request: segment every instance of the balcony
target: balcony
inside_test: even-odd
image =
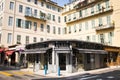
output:
[[[109,23],[111,24],[104,25],[100,24],[102,25],[99,24],[99,26],[95,28],[97,32],[98,31],[109,29],[114,29],[114,23]]]
[[[46,17],[44,16],[39,15],[35,15],[31,13],[32,14],[28,13],[25,13],[25,17],[28,18],[37,19],[42,21],[46,21]]]
[[[101,1],[105,1],[103,0],[85,0],[81,2],[80,2],[75,6],[74,7],[74,8],[79,9],[80,9],[87,6],[94,4]]]
[[[102,7],[100,7],[102,8],[97,11],[94,11],[93,13],[93,11],[88,13],[87,15],[79,17],[76,17],[76,19],[68,20],[68,22],[65,22],[68,24],[81,20],[92,17],[96,16],[107,13],[108,12],[112,12],[113,10],[113,6],[109,6],[108,8]]]

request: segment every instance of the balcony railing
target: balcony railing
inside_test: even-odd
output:
[[[45,16],[35,15],[31,13],[25,13],[25,17],[37,19],[41,20],[46,21],[46,17]]]
[[[92,10],[92,14],[91,12],[86,15],[80,17],[76,17],[76,19],[68,20],[67,24],[77,21],[83,19],[94,16],[108,12],[113,11],[113,7],[111,6],[110,6],[106,8],[104,7],[103,7],[97,11],[94,11],[94,14]]]
[[[114,23],[109,23],[111,24],[103,25],[101,24],[100,26],[100,23],[98,27],[96,27],[96,31],[98,31],[108,29],[114,29]]]
[[[77,9],[79,9],[83,7],[88,6],[92,4],[96,3],[100,1],[105,1],[103,0],[84,0],[84,1],[79,3],[74,7]]]

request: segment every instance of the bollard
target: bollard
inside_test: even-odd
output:
[[[47,66],[45,64],[44,69],[44,73],[46,76],[47,72]]]
[[[58,76],[60,76],[60,67],[58,67]]]

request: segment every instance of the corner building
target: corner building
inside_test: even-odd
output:
[[[6,55],[11,58],[12,62],[17,63],[15,62],[20,63],[18,58],[21,58],[21,63],[25,62],[23,60],[27,60],[28,64],[27,68],[32,67],[33,71],[37,71],[41,69],[43,69],[46,64],[49,72],[57,72],[58,67],[59,67],[67,72],[75,72],[80,71],[100,68],[108,66],[115,66],[120,64],[119,54],[120,52],[120,48],[115,46],[120,46],[120,39],[119,37],[120,33],[119,18],[120,20],[119,7],[120,2],[119,1],[107,0],[71,0],[71,2],[67,4],[63,7],[58,6],[58,4],[50,0],[0,0],[0,41],[1,47],[7,47],[11,50],[10,48],[16,45],[16,44],[20,44],[25,45],[25,50],[22,54],[19,50],[16,54],[16,48],[12,48],[12,52],[13,53]],[[2,49],[0,52],[1,53],[5,53],[4,52]],[[96,50],[96,45],[101,46],[97,48]],[[14,58],[9,56],[14,55]],[[1,57],[3,56],[0,54],[0,58]],[[87,65],[89,62],[90,66]],[[6,54],[8,52],[6,51],[5,51]]]

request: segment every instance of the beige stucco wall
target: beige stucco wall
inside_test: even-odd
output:
[[[104,13],[91,16],[91,7],[92,6],[89,6],[87,7],[88,11],[87,10],[88,14],[87,16],[90,16],[92,17],[90,17],[84,18],[85,16],[85,14],[83,14],[83,17],[82,19],[79,19],[79,11],[79,10],[83,10],[85,9],[84,7],[78,10],[77,10],[74,8],[73,8],[79,1],[79,0],[76,2],[72,4],[67,4],[64,8],[62,13],[60,12],[54,11],[46,8],[46,5],[43,6],[45,7],[41,7],[40,4],[41,0],[38,0],[38,4],[36,6],[33,1],[31,2],[27,2],[27,0],[1,0],[0,1],[5,2],[4,3],[4,14],[2,10],[2,12],[0,12],[0,18],[2,15],[3,19],[3,24],[0,30],[2,31],[0,31],[2,35],[1,45],[9,46],[10,45],[16,44],[17,40],[16,42],[17,35],[19,35],[20,33],[22,41],[20,42],[23,44],[25,44],[25,37],[28,36],[30,37],[30,43],[33,43],[33,37],[37,37],[37,42],[39,42],[41,37],[42,38],[45,40],[50,39],[75,39],[82,40],[86,41],[86,37],[89,36],[90,36],[90,41],[93,42],[99,42],[98,35],[103,33],[104,35],[105,33],[105,41],[107,44],[108,40],[108,33],[113,31],[114,35],[112,38],[112,45],[115,46],[120,46],[120,37],[119,39],[120,31],[120,25],[119,21],[120,17],[120,8],[119,6],[120,2],[116,0],[110,0],[110,6],[113,6],[113,11],[109,11]],[[25,17],[25,7],[28,6],[34,9],[40,10],[46,13],[46,14],[50,13],[55,15],[56,17],[56,21],[48,20],[45,22],[43,22],[43,21],[31,18],[29,19]],[[107,25],[106,16],[111,16],[111,24],[114,20],[115,25],[115,29],[114,30],[108,29],[104,30],[104,31],[102,30],[98,32],[97,33],[96,28],[92,28],[91,20],[95,20],[95,27],[98,27],[99,22],[98,21],[98,20],[101,16],[102,18],[103,25]],[[16,18],[19,18],[24,20],[28,20],[32,21],[32,28],[31,30],[22,28],[17,28],[16,25]],[[13,27],[14,29],[14,41],[13,39],[11,44],[9,44],[7,42],[7,35],[8,33],[12,33],[13,35]],[[15,7],[16,5],[16,10],[9,10],[9,7],[10,1],[14,2],[17,1]],[[8,20],[9,16],[10,16],[14,17],[15,21],[13,24],[13,26],[8,26]],[[74,17],[74,12],[76,15],[76,19],[80,20],[76,20],[73,21],[75,22],[68,22],[69,18],[68,16],[71,14],[71,19],[72,21]],[[42,33],[40,30],[40,25],[41,23],[44,24],[45,29],[44,30]],[[19,6],[20,4],[23,5],[23,13],[19,13]],[[46,30],[46,25],[50,25],[50,33],[47,33]],[[33,22],[37,22],[37,31],[34,31],[34,27]],[[85,22],[88,22],[88,30],[85,30]],[[53,26],[57,27],[56,28],[56,34],[53,34]],[[67,34],[64,34],[63,28],[67,27]],[[59,35],[58,32],[58,27],[62,28],[61,29],[61,33],[63,33]],[[61,18],[61,23],[58,23],[58,16],[62,17]],[[82,29],[80,32],[79,29],[79,24],[82,24]],[[65,24],[64,20],[64,16],[67,16],[67,21]],[[101,2],[101,6],[105,6],[105,2]],[[76,25],[76,32],[74,32],[74,25]],[[71,33],[69,33],[69,27],[71,27]],[[95,7],[94,9],[95,13],[96,14],[97,12],[95,11],[96,9],[96,5]],[[92,36],[95,36],[95,40],[91,39],[94,37]],[[15,16],[14,14],[15,11]],[[85,12],[84,10],[83,12]],[[1,5],[1,2],[0,3]],[[39,15],[39,12],[38,13]]]
[[[16,44],[17,40],[16,42],[17,38],[17,35],[21,35],[21,43],[24,44],[25,44],[25,37],[28,36],[30,37],[29,42],[32,43],[33,43],[33,37],[36,37],[37,38],[37,42],[41,41],[40,40],[40,38],[43,38],[44,40],[57,39],[61,37],[59,36],[63,34],[57,35],[59,34],[58,33],[58,27],[60,27],[61,28],[61,32],[62,33],[62,29],[61,27],[63,27],[63,20],[62,22],[61,12],[54,11],[46,8],[46,5],[43,6],[45,7],[41,7],[40,4],[41,0],[38,0],[38,4],[37,5],[33,3],[35,2],[31,1],[33,2],[27,2],[27,0],[5,0],[5,4],[4,7],[5,5],[4,10],[5,8],[3,15],[4,19],[3,20],[4,25],[3,23],[2,28],[1,32],[2,30],[1,34],[5,36],[2,36],[1,45],[9,46],[10,45]],[[38,11],[38,15],[40,10],[41,11],[42,11],[46,13],[46,15],[49,13],[53,15],[54,14],[56,19],[55,20],[57,21],[48,20],[45,22],[41,20],[30,18],[29,19],[25,17],[25,7],[29,7],[33,9],[31,10],[37,9]],[[28,20],[32,21],[32,27],[31,29],[17,28],[16,25],[16,18],[19,18],[24,20]],[[8,33],[12,33],[12,38],[13,36],[15,37],[11,39],[15,39],[9,44],[7,42],[7,35]],[[9,16],[13,17],[13,26],[8,26],[8,24]],[[14,2],[14,8],[15,6],[14,10],[11,10],[9,9],[10,1]],[[23,5],[23,12],[21,13],[19,13],[19,6],[20,4]],[[40,30],[40,24],[44,24],[44,30],[42,33]],[[34,31],[34,27],[33,22],[37,22],[37,31]],[[47,25],[50,25],[50,33],[47,33],[46,28]],[[53,34],[53,26],[57,27],[56,28],[56,34]],[[60,16],[61,17],[61,21],[59,24],[58,20],[58,16]],[[15,4],[16,2],[16,6]]]

